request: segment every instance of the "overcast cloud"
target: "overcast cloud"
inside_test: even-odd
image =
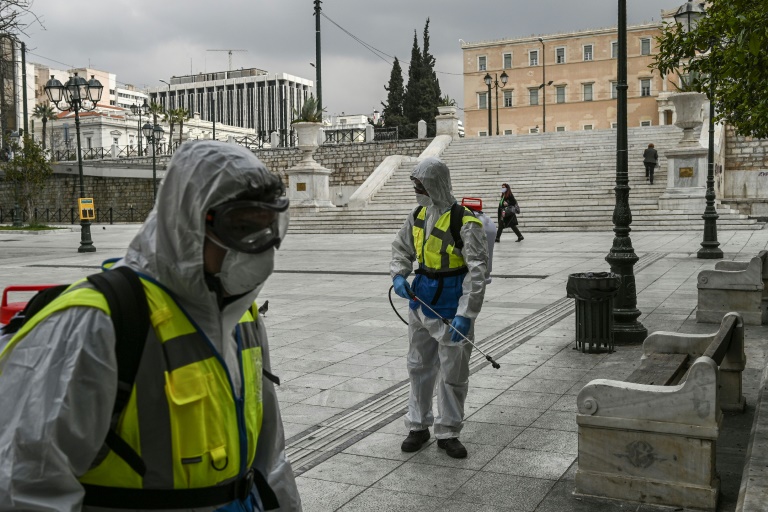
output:
[[[228,69],[227,52],[206,52],[210,49],[243,49],[248,51],[233,53],[233,68],[254,67],[273,72],[284,72],[314,80],[315,28],[313,0],[102,0],[34,0],[33,11],[43,20],[44,28],[34,24],[27,31],[28,61],[59,67],[91,67],[116,73],[118,82],[133,84],[140,88],[163,85],[158,80],[191,73],[220,71]],[[381,52],[398,58],[406,74],[415,29],[418,34],[420,47],[425,20],[430,17],[430,42],[443,92],[462,102],[462,57],[458,38],[471,42],[616,26],[617,0],[378,0],[323,0],[323,12],[328,18]],[[323,102],[328,113],[371,113],[374,108],[380,110],[392,66],[390,57],[375,55],[328,20],[322,17],[322,40]],[[660,10],[675,8],[684,0],[628,0],[628,24],[635,24],[660,19]]]

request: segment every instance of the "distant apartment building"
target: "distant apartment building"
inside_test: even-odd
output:
[[[151,100],[160,103],[165,109],[183,107],[191,114],[198,113],[201,120],[254,130],[260,139],[269,140],[270,132],[279,132],[282,141],[290,131],[291,122],[296,118],[295,113],[309,96],[313,81],[284,73],[272,73],[254,68],[172,77],[169,85],[149,88],[147,91]]]
[[[144,103],[145,100],[149,101],[149,97],[146,93],[139,91],[131,84],[125,84],[125,87],[117,87],[115,91],[115,101],[114,105],[120,107],[129,109],[133,104],[140,106]]]
[[[513,135],[542,132],[611,129],[617,124],[617,70],[618,40],[617,27],[610,28],[485,42],[462,42],[463,55],[465,131],[467,137],[487,136],[489,128],[489,107],[491,111],[491,135]],[[673,123],[673,111],[666,98],[680,80],[677,76],[666,78],[651,68],[662,23],[656,22],[627,27],[627,42],[628,126],[645,126]],[[498,83],[499,89],[492,87],[490,97],[484,79],[487,73]],[[501,73],[508,75],[508,82],[502,88]],[[663,21],[675,11],[662,12]]]

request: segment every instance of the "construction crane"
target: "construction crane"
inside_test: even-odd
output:
[[[249,50],[239,49],[209,49],[205,51],[212,52],[227,52],[228,54],[228,71],[232,71],[232,56],[233,52],[246,52]]]

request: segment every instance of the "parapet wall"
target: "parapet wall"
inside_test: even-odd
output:
[[[725,172],[722,201],[732,207],[738,208],[741,213],[760,218],[768,217],[768,139],[759,139],[736,135],[733,127],[728,127],[726,134],[726,149]]]
[[[128,220],[131,215],[134,221],[142,220],[152,206],[151,159],[143,158],[134,161],[127,159],[93,161],[84,161],[84,187],[87,195],[92,195],[96,206],[102,212],[113,207],[116,222]],[[335,204],[345,204],[350,196],[385,158],[392,155],[418,157],[432,139],[415,139],[400,141],[329,145],[321,146],[315,153],[314,157],[321,165],[334,171],[330,176],[331,194]],[[69,162],[67,166],[60,166],[62,171],[69,170],[52,176],[36,202],[35,207],[55,211],[61,209],[67,212],[76,205],[79,194],[79,181],[76,162]],[[264,149],[253,151],[271,171],[281,173],[296,164],[301,158],[301,152],[297,149]],[[7,216],[14,203],[13,184],[5,181],[0,176],[0,207],[3,211],[3,222],[10,222]],[[164,169],[168,162],[169,157],[160,157],[158,161],[157,170]]]

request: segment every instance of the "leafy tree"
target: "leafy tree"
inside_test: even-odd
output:
[[[14,141],[7,144],[13,152],[13,157],[8,161],[2,163],[5,174],[5,180],[14,184],[15,199],[21,204],[26,205],[28,214],[33,212],[35,201],[43,188],[47,180],[52,175],[53,170],[41,144],[35,141],[25,134],[23,147]]]
[[[56,119],[56,114],[52,106],[46,103],[38,103],[34,108],[33,113],[33,117],[41,119],[42,123],[42,149],[45,150],[46,148],[46,137],[47,121]]]
[[[400,126],[406,122],[403,113],[403,104],[405,92],[401,66],[397,57],[395,57],[388,86],[383,87],[388,91],[387,102],[382,104],[383,108],[382,115],[385,125],[391,127],[396,126]]]
[[[171,110],[171,116],[175,122],[179,124],[179,146],[182,142],[182,138],[183,128],[184,122],[190,119],[190,114],[188,110],[180,107],[175,109]]]
[[[659,50],[652,66],[663,74],[675,72],[689,76],[688,89],[709,94],[712,86],[717,119],[733,126],[740,135],[768,138],[768,54],[765,50],[768,46],[768,0],[714,0],[707,3],[707,13],[691,31],[686,33],[678,23],[666,23],[658,40]]]
[[[149,105],[149,114],[151,114],[153,118],[153,129],[157,122],[158,116],[163,116],[163,119],[166,119],[166,112],[163,106],[155,101],[151,101]],[[172,137],[173,130],[173,126],[170,126],[170,134]],[[155,146],[155,151],[158,151],[157,144]],[[139,136],[143,136],[140,133]],[[147,150],[149,147],[147,144]]]

